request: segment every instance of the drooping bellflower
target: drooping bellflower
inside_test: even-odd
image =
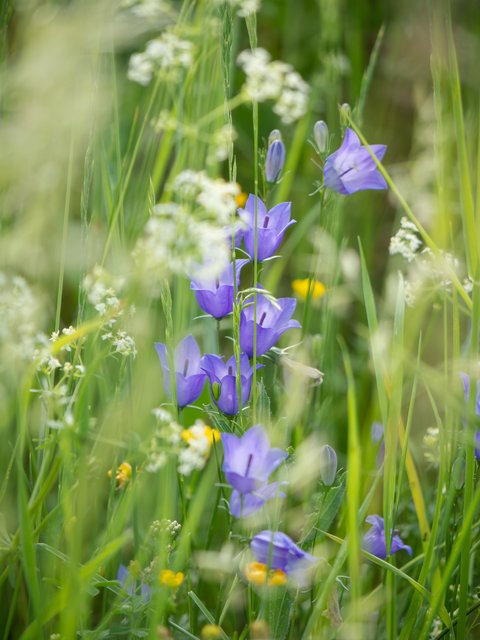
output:
[[[280,483],[268,483],[269,476],[287,458],[287,453],[279,448],[271,448],[266,432],[261,425],[256,425],[245,432],[241,438],[232,434],[222,433],[222,440],[224,451],[223,471],[228,482],[234,489],[230,502],[231,513],[236,517],[246,516],[258,510],[264,503],[280,494],[278,490]]]
[[[382,559],[386,559],[386,543],[384,525],[384,519],[377,515],[371,515],[366,518],[366,522],[372,525],[372,526],[363,538],[363,549]],[[406,550],[409,555],[412,556],[412,549],[402,541],[397,531],[395,529],[391,537],[390,556],[402,549]]]
[[[317,558],[299,548],[287,535],[281,532],[276,532],[265,530],[254,536],[251,542],[251,549],[257,561],[265,565],[274,570],[280,570],[286,574],[301,587],[307,586],[310,581],[309,575],[314,567],[318,562]]]
[[[256,353],[258,357],[270,349],[284,332],[292,328],[300,328],[300,323],[292,318],[296,305],[296,300],[292,298],[281,298],[277,300],[278,307],[260,293],[257,297],[256,310]],[[243,352],[252,358],[254,350],[254,338],[255,310],[254,305],[250,304],[243,309],[240,316],[240,345]]]
[[[460,375],[462,379],[464,390],[465,402],[468,402],[469,395],[470,389],[470,376],[465,373],[461,373]],[[476,430],[475,433],[474,445],[475,447],[475,456],[478,461],[480,461],[480,430]],[[476,416],[480,418],[480,380],[477,380],[476,387],[476,402],[475,406]]]
[[[207,374],[201,368],[201,355],[199,347],[193,336],[189,335],[180,342],[175,349],[173,358],[176,384],[176,398],[178,406],[181,408],[195,401],[202,393]],[[166,345],[162,343],[155,343],[155,348],[160,359],[163,370],[163,379],[165,391],[168,396],[171,396],[170,368]]]
[[[211,354],[207,354],[202,359],[201,364],[202,370],[206,373],[209,378],[212,396],[215,403],[222,413],[232,416],[237,414],[239,410],[238,404],[237,383],[237,364],[234,355],[224,364],[222,357]],[[242,406],[245,406],[248,402],[250,395],[253,373],[253,369],[246,354],[241,354],[240,359],[240,379],[242,402]],[[257,364],[257,369],[261,366]]]
[[[234,265],[232,262],[218,278],[199,281],[199,280],[192,279],[190,287],[194,292],[197,301],[202,310],[217,319],[221,319],[232,312],[234,300]],[[238,289],[240,281],[240,273],[243,266],[249,262],[247,259],[235,260],[235,267],[236,285]]]
[[[291,219],[291,202],[281,202],[268,211],[260,198],[257,198],[257,257],[260,262],[265,260],[273,256],[283,240],[284,234],[287,228],[297,221]],[[239,210],[239,215],[246,226],[244,233],[244,242],[247,253],[253,258],[255,246],[255,196],[250,193],[244,208]]]
[[[347,128],[344,140],[340,148],[326,158],[324,169],[324,181],[326,186],[339,193],[347,195],[362,190],[378,190],[387,189],[387,183],[378,168],[368,149],[362,145],[358,136],[352,129]],[[387,149],[386,145],[370,145],[371,150],[380,162],[383,158]]]

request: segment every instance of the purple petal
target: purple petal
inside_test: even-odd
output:
[[[166,345],[162,343],[155,343],[155,348],[157,352],[159,358],[161,362],[162,368],[163,368],[165,372],[169,372],[169,369],[167,355]]]
[[[270,219],[269,226],[270,226],[278,231],[285,228],[289,224],[291,216],[291,202],[283,202],[274,206],[268,213]]]
[[[245,205],[244,209],[240,209],[239,212],[240,217],[250,226],[254,227],[255,207],[255,196],[252,194],[250,194]],[[261,199],[257,197],[257,222],[262,219],[262,225],[267,212],[265,205]]]
[[[211,354],[207,354],[202,357],[201,362],[201,369],[208,375],[210,382],[218,382],[225,376],[227,372],[227,368],[221,357],[217,355]]]
[[[220,385],[220,393],[215,402],[221,412],[227,415],[232,416],[238,414],[238,398],[236,384],[236,377],[232,375],[227,375],[222,378]]]
[[[186,376],[180,373],[176,373],[176,383],[177,405],[181,408],[196,401],[203,391],[206,376],[207,375],[203,372],[197,374]]]
[[[175,350],[175,371],[185,373],[185,366],[188,361],[187,375],[197,374],[201,372],[200,367],[200,362],[201,356],[200,349],[195,339],[192,335],[188,335],[180,342],[178,344]]]

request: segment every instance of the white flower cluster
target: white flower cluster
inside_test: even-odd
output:
[[[134,339],[123,330],[113,330],[117,324],[118,320],[124,313],[117,291],[121,290],[125,283],[123,278],[115,277],[110,274],[102,267],[96,265],[91,272],[84,278],[82,286],[90,303],[104,320],[102,326],[103,332],[101,336],[102,340],[110,342],[114,353],[118,353],[125,357],[131,356],[135,357],[137,353]],[[134,312],[131,306],[130,311]]]
[[[195,470],[203,469],[207,460],[214,440],[218,439],[219,433],[207,426],[202,420],[198,420],[190,428],[184,429],[176,422],[170,412],[160,407],[152,410],[157,422],[157,427],[149,445],[147,456],[147,463],[145,467],[147,472],[154,473],[164,466],[167,461],[169,454],[176,454],[178,458],[178,472],[182,475],[188,476]]]
[[[197,171],[186,170],[177,175],[172,186],[174,191],[179,198],[192,202],[201,207],[203,217],[212,219],[219,224],[223,226],[229,223],[231,217],[235,212],[237,208],[236,198],[240,195],[240,186],[236,183],[227,182],[221,178],[213,179],[209,177],[202,171]]]
[[[230,250],[228,234],[223,226],[199,219],[182,206],[175,203],[156,205],[144,229],[144,233],[137,242],[133,253],[133,257],[142,278],[152,289],[152,294],[156,292],[155,286],[173,274],[191,274],[195,273],[197,277],[206,279],[218,276],[226,267],[230,258]]]
[[[211,449],[213,434],[212,429],[205,424],[202,420],[196,420],[194,425],[188,429],[182,432],[182,438],[186,443],[187,446],[181,449],[178,456],[178,472],[182,475],[189,476],[193,471],[203,469],[208,458]]]
[[[188,68],[192,62],[194,50],[193,44],[189,41],[180,39],[177,35],[170,31],[166,31],[157,38],[148,42],[145,51],[133,54],[130,59],[127,78],[144,86],[150,83],[155,75],[161,75],[162,79],[177,81],[181,75],[181,71]]]
[[[400,223],[400,227],[396,234],[391,238],[390,242],[389,251],[390,255],[400,255],[410,262],[416,257],[418,251],[422,245],[422,241],[418,236],[418,230],[415,224],[405,217],[402,217]]]
[[[407,305],[413,307],[421,295],[429,291],[434,292],[440,291],[447,292],[451,292],[452,288],[452,272],[458,276],[461,270],[461,263],[456,257],[447,252],[441,252],[441,255],[436,256],[429,248],[424,248],[420,253],[416,254],[415,259],[411,261],[410,267],[405,280],[405,300]],[[467,292],[471,282],[468,278],[465,281],[465,288]]]
[[[246,17],[250,15],[259,11],[261,3],[261,0],[226,0],[227,4],[229,4],[235,12],[237,16],[242,17]],[[216,0],[218,5],[222,5],[225,0]]]
[[[150,441],[147,453],[147,463],[145,468],[146,472],[155,473],[166,464],[168,457],[168,452],[176,451],[181,439],[182,428],[174,419],[171,413],[161,407],[152,410],[152,414],[156,417],[157,427]]]
[[[264,48],[257,48],[252,50],[245,50],[238,55],[237,62],[246,74],[246,82],[245,89],[251,99],[257,102],[261,102],[271,99],[276,101],[273,110],[280,118],[284,124],[291,124],[303,116],[308,109],[309,86],[295,70],[289,64],[279,61],[272,61],[269,53]]]

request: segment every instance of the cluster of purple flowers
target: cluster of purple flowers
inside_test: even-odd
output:
[[[256,304],[244,304],[240,311],[239,339],[241,352],[239,360],[232,356],[225,363],[222,356],[214,354],[202,355],[196,340],[190,335],[182,339],[171,358],[164,343],[155,344],[163,368],[165,392],[172,397],[171,382],[175,382],[177,405],[182,408],[198,399],[208,378],[212,398],[219,410],[227,416],[235,416],[249,401],[254,371],[249,358],[263,355],[273,347],[284,332],[291,328],[297,328],[301,325],[292,318],[296,304],[295,298],[281,298],[274,302],[269,296],[256,293]],[[235,234],[234,244],[238,249],[242,242],[249,259],[235,259],[218,278],[203,280],[192,278],[190,286],[201,309],[219,321],[233,312],[242,269],[252,260],[263,262],[275,256],[287,229],[296,222],[291,217],[291,202],[282,202],[268,210],[263,201],[251,194],[238,213],[242,226]],[[238,518],[252,515],[271,499],[285,496],[282,489],[286,482],[270,481],[270,476],[287,458],[287,451],[271,447],[265,430],[260,424],[247,430],[241,437],[223,432],[221,436],[224,451],[223,472],[232,489],[229,506],[231,514]],[[324,185],[342,194],[350,194],[363,189],[385,189],[387,185],[371,154],[381,161],[386,151],[385,145],[372,145],[369,150],[361,144],[355,132],[347,127],[345,138],[340,148],[326,158],[324,168]],[[251,550],[257,562],[274,571],[282,572],[300,586],[308,584],[307,575],[319,560],[299,548],[285,533],[266,530],[255,535],[251,542]],[[268,184],[279,181],[285,161],[285,147],[278,132],[272,132],[266,157],[265,176]],[[387,557],[383,519],[377,515],[366,518],[372,527],[364,537],[364,548],[380,558]],[[328,487],[334,482],[336,471],[336,453],[330,446],[324,450],[324,481]],[[315,124],[314,135],[319,153],[325,152],[328,147],[328,129],[323,121]],[[401,549],[413,552],[393,531],[390,555]],[[256,290],[262,286],[255,282]]]

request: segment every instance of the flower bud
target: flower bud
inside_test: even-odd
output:
[[[272,142],[268,148],[265,165],[265,173],[267,182],[271,183],[275,183],[278,179],[285,163],[286,152],[284,143],[281,140],[277,139]]]
[[[274,141],[278,141],[276,140],[282,141],[282,136],[281,132],[277,129],[275,129],[270,132],[268,140],[268,146],[272,145]]]
[[[337,458],[335,450],[330,445],[323,445],[320,451],[320,475],[322,480],[325,485],[330,486],[334,483],[337,469]]]
[[[269,640],[270,636],[270,631],[268,626],[266,622],[260,619],[257,619],[250,624],[250,638],[253,640]]]
[[[349,125],[349,119],[351,116],[351,111],[352,113],[351,106],[347,103],[343,103],[340,108],[340,114],[341,120],[344,125]]]
[[[315,142],[317,146],[319,152],[322,153],[326,151],[328,146],[328,125],[323,121],[321,120],[316,122],[313,128],[313,133]]]

